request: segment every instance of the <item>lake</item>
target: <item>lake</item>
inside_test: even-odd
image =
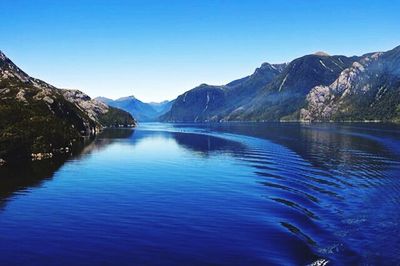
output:
[[[100,134],[78,153],[63,159],[8,166],[0,170],[0,256],[2,265],[261,265],[306,265],[326,261],[331,265],[399,265],[400,246],[400,126],[386,124],[355,124],[244,123],[200,124],[174,124],[144,123],[135,129],[109,129]]]

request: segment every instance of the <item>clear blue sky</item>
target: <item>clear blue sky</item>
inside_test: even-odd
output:
[[[130,95],[146,101],[158,101],[172,98],[202,83],[222,84],[249,74],[263,62],[285,62],[306,54],[321,50],[332,54],[359,55],[367,52],[390,49],[400,44],[400,1],[339,1],[315,0],[237,1],[175,0],[111,1],[13,0],[1,1],[0,48],[18,65],[29,74],[59,87],[80,89],[92,96],[105,96],[113,98]]]

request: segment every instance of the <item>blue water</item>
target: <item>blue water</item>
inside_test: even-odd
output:
[[[320,260],[329,261],[328,265],[399,265],[400,249],[400,130],[398,126],[378,124],[326,124],[234,123],[227,124],[143,124],[134,130],[122,129],[106,130],[79,152],[64,160],[43,161],[25,165],[16,165],[0,169],[0,265],[307,265]]]

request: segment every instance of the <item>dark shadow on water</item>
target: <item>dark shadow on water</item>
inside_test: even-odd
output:
[[[216,123],[212,124],[173,124],[177,130],[185,130],[189,128],[201,128],[206,132],[232,133],[264,139],[288,149],[287,155],[279,157],[273,147],[267,145],[242,156],[239,152],[233,152],[234,156],[249,163],[254,169],[254,173],[260,177],[259,184],[265,185],[265,197],[280,205],[276,217],[282,216],[281,225],[290,233],[301,239],[317,252],[330,259],[333,263],[349,265],[365,264],[378,265],[383,259],[387,264],[396,262],[399,254],[399,243],[396,237],[399,230],[398,221],[399,214],[395,210],[400,200],[400,187],[398,181],[400,170],[400,125],[388,124],[362,124],[350,123],[336,124],[266,123]],[[277,164],[273,164],[275,158],[279,158]],[[359,224],[352,221],[362,221]],[[389,230],[389,224],[394,225]],[[300,221],[307,221],[300,225]]]
[[[31,162],[27,161],[16,162],[0,167],[0,208],[3,208],[10,197],[36,187],[40,187],[43,183],[52,179],[55,172],[59,170],[63,166],[66,161],[78,159],[83,155],[98,151],[109,145],[117,139],[130,138],[135,131],[131,129],[107,129],[94,138],[86,138],[83,143],[77,144],[72,153],[68,155],[60,155],[52,159],[48,159],[40,161],[35,161]]]
[[[47,180],[51,180],[55,171],[57,171],[65,162],[66,158],[59,158],[55,159],[33,162],[29,162],[21,164],[15,164],[9,165],[5,167],[0,168],[0,208],[2,208],[6,202],[8,198],[12,196],[17,192],[27,190],[28,188],[32,188],[37,187]]]
[[[265,139],[286,147],[295,152],[304,159],[313,164],[313,166],[325,169],[336,169],[345,166],[357,165],[363,163],[367,160],[383,167],[387,166],[384,160],[375,160],[371,156],[368,158],[363,157],[364,154],[370,154],[393,161],[398,161],[400,158],[400,137],[398,133],[400,130],[400,126],[393,124],[345,124],[331,123],[323,124],[281,123],[213,123],[209,124],[174,124],[173,126],[179,130],[192,127],[199,127],[209,131],[215,131],[226,132]]]
[[[243,144],[236,142],[230,141],[225,139],[207,135],[194,134],[178,133],[170,133],[174,139],[180,146],[192,151],[203,154],[204,156],[208,156],[216,152],[221,153],[225,153],[234,154],[241,151],[245,150],[247,148]]]
[[[396,186],[391,186],[392,179],[388,171],[399,162],[399,127],[382,126],[382,130],[374,130],[365,125],[352,125],[322,124],[318,125],[296,124],[245,124],[233,124],[173,125],[177,131],[116,129],[108,129],[84,146],[71,157],[29,163],[25,165],[11,165],[0,170],[0,209],[14,195],[21,193],[40,186],[45,182],[52,179],[55,172],[68,160],[77,160],[92,153],[100,151],[117,141],[134,146],[152,138],[161,138],[175,142],[179,147],[205,158],[220,154],[228,154],[252,169],[255,176],[260,178],[255,181],[263,190],[256,192],[264,195],[267,208],[264,218],[275,222],[283,236],[287,238],[288,252],[294,252],[299,259],[317,259],[319,254],[324,254],[328,257],[341,257],[339,263],[358,264],[366,233],[378,235],[382,231],[360,230],[361,226],[351,224],[352,219],[359,219],[359,213],[364,211],[366,218],[369,210],[374,208],[372,204],[379,201],[381,196],[389,192],[378,188],[387,185],[395,192]],[[193,132],[178,132],[188,127],[198,127],[204,130],[246,135],[268,140],[276,145],[269,152],[263,147],[249,147],[243,143],[232,141],[224,138]],[[349,233],[353,233],[349,239],[338,237],[336,233]],[[368,236],[369,242],[364,246],[370,249],[376,237]],[[327,246],[326,243],[341,243],[340,246]],[[363,226],[376,226],[372,217],[370,223]],[[371,206],[363,206],[367,199]],[[281,146],[285,148],[279,149],[277,154],[276,146]],[[363,196],[363,200],[357,201],[359,196]],[[323,240],[325,245],[319,246]],[[302,250],[294,250],[300,246]],[[341,220],[345,219],[346,225]]]

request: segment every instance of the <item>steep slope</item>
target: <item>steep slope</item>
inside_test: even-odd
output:
[[[329,56],[326,54],[318,53],[311,55],[307,55],[292,61],[287,66],[276,78],[262,89],[249,101],[241,107],[241,111],[228,118],[228,120],[265,120],[274,121],[279,120],[287,116],[292,114],[304,106],[306,95],[314,86],[322,84],[329,84],[337,78],[341,71],[350,65],[357,57],[348,58],[344,56]]]
[[[108,118],[110,110],[107,106],[101,106],[94,102],[90,102],[86,95],[81,100],[82,105],[78,105],[70,97],[67,101],[64,95],[64,91],[56,88],[40,80],[32,78],[16,66],[13,62],[0,52],[0,159],[7,160],[19,158],[28,158],[31,154],[46,154],[51,157],[53,152],[62,148],[69,147],[82,136],[98,131],[104,126],[112,125]],[[130,123],[135,122],[130,116]]]
[[[240,110],[240,106],[251,100],[256,95],[258,91],[270,82],[285,69],[286,64],[274,65],[265,63],[251,75],[234,81],[222,86],[214,86],[203,84],[179,96],[172,105],[171,110],[159,118],[163,121],[184,122],[217,121],[226,119]]]
[[[384,53],[376,53],[364,55],[361,59],[354,63],[348,68],[342,71],[339,77],[328,86],[317,86],[313,88],[307,96],[307,105],[300,113],[300,119],[307,121],[330,121],[369,120],[400,121],[400,46],[392,50]]]
[[[67,100],[73,103],[77,106],[89,116],[92,120],[97,121],[103,126],[107,127],[118,126],[126,126],[135,125],[136,123],[135,119],[129,113],[125,111],[108,105],[102,102],[95,99],[91,99],[89,96],[78,90],[74,90],[62,89],[61,92]]]
[[[358,57],[332,56],[322,52],[297,58],[288,64],[273,65],[265,63],[251,75],[229,83],[223,86],[214,86],[203,84],[179,96],[176,100],[168,113],[161,117],[161,121],[182,122],[223,121],[262,121],[299,120],[299,110],[306,105],[306,98],[311,89],[318,85],[329,85],[336,79],[344,69],[350,67],[352,63],[359,59]]]
[[[161,103],[145,103],[141,101],[133,96],[128,96],[114,100],[103,97],[97,97],[96,100],[100,101],[109,105],[126,111],[133,115],[137,120],[141,122],[148,121],[157,121],[158,117],[168,111],[171,107],[173,101],[165,101]]]
[[[160,117],[161,121],[178,122],[192,122],[214,120],[219,119],[213,114],[217,114],[220,107],[226,105],[226,99],[227,97],[225,88],[222,86],[211,86],[206,84],[202,84],[180,96],[176,99],[169,112]]]

